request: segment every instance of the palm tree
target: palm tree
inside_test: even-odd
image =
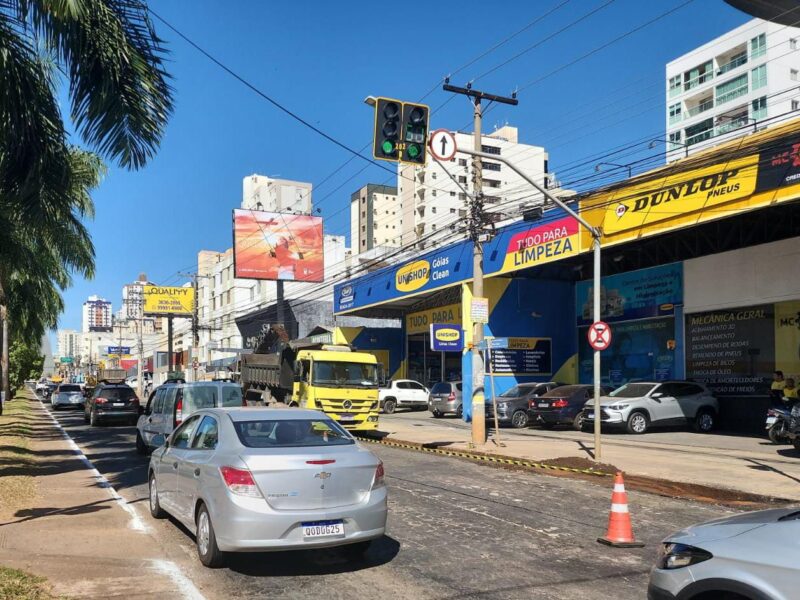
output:
[[[92,217],[94,209],[90,193],[98,185],[106,169],[98,156],[73,147],[68,154],[68,173],[63,200],[53,207],[52,224],[31,235],[28,228],[6,216],[0,217],[0,229],[5,229],[9,244],[4,250],[7,260],[0,261],[0,322],[3,326],[4,349],[0,366],[2,373],[2,389],[9,395],[8,371],[9,326],[14,325],[16,335],[28,339],[40,339],[45,331],[56,326],[58,317],[64,308],[61,291],[71,284],[73,272],[91,278],[94,273],[94,249],[83,219]]]
[[[81,220],[91,213],[91,200],[84,192],[92,187],[80,178],[99,174],[97,159],[70,147],[57,99],[58,83],[63,80],[68,85],[71,121],[82,140],[94,150],[126,168],[139,169],[156,152],[172,109],[172,91],[164,64],[166,49],[154,30],[144,0],[0,0],[0,323],[6,336],[9,322],[19,317],[21,327],[53,327],[61,307],[60,291],[69,283],[73,269],[90,277],[95,265],[90,238]],[[7,368],[8,345],[0,341],[0,368],[3,374],[3,389],[8,395]],[[43,302],[41,316],[27,309],[37,302]],[[28,295],[34,290],[43,295],[40,300]]]

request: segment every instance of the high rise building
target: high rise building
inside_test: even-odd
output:
[[[397,222],[402,222],[401,245],[417,244],[417,248],[425,248],[452,234],[466,235],[463,229],[464,220],[467,215],[468,195],[473,193],[473,158],[459,151],[450,162],[442,164],[430,158],[425,166],[399,165],[398,193],[401,210]],[[541,205],[545,200],[516,173],[500,162],[484,159],[482,163],[482,176],[485,211],[490,217],[502,222],[510,215],[518,215],[521,205]],[[489,134],[482,135],[482,152],[507,157],[544,187],[552,187],[551,175],[548,171],[548,155],[543,147],[518,143],[518,128],[506,125]],[[457,147],[474,148],[473,134],[455,132]]]
[[[112,331],[112,303],[96,295],[92,295],[84,302],[82,312],[82,333],[98,331]]]
[[[402,223],[402,210],[398,199],[396,187],[370,183],[365,185],[351,195],[350,213],[351,219],[351,247],[354,254],[359,254],[380,247],[397,247],[401,245]]]
[[[666,128],[667,160],[675,160],[696,151],[782,122],[800,114],[800,29],[754,19],[668,63],[666,67]]]
[[[153,284],[147,280],[146,274],[141,273],[136,281],[123,286],[122,291],[122,307],[119,314],[121,319],[126,320],[139,319],[143,317],[144,309],[144,286]]]
[[[240,208],[297,214],[310,214],[312,209],[312,184],[310,183],[280,179],[254,174],[243,178],[243,200]]]
[[[60,357],[70,357],[75,358],[81,355],[81,334],[75,330],[67,329],[62,329],[57,331],[57,342],[58,346],[57,355]]]

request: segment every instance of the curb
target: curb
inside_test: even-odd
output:
[[[551,465],[519,459],[465,450],[444,450],[439,448],[406,442],[382,439],[359,437],[361,441],[393,447],[453,457],[463,458],[480,462],[488,462],[501,465],[519,466],[534,469],[541,469],[575,473],[600,477],[608,477],[614,474],[590,469],[581,469]]]

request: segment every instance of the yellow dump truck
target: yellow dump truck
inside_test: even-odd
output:
[[[250,403],[266,403],[281,402],[291,406],[295,406],[323,411],[347,429],[359,432],[377,429],[379,408],[378,387],[378,366],[376,357],[369,353],[355,351],[348,346],[329,345],[280,341],[276,344],[261,344],[255,353],[241,355],[239,362],[240,381],[245,399]],[[264,346],[271,346],[273,351],[263,353]]]

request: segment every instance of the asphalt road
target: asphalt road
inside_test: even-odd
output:
[[[384,460],[390,493],[390,514],[387,536],[372,546],[364,562],[351,563],[338,551],[249,554],[232,555],[227,568],[212,570],[203,568],[195,556],[193,538],[172,520],[154,521],[147,512],[146,458],[137,455],[134,448],[135,428],[128,426],[88,427],[79,412],[55,412],[56,418],[98,469],[127,501],[133,504],[153,530],[152,539],[172,561],[176,561],[207,598],[345,598],[360,597],[420,599],[501,598],[596,598],[639,599],[644,597],[649,573],[660,538],[689,524],[729,514],[724,508],[630,492],[635,535],[648,545],[642,549],[613,549],[597,544],[596,538],[604,534],[610,506],[611,488],[580,481],[500,469],[455,459],[378,446],[373,449]]]

